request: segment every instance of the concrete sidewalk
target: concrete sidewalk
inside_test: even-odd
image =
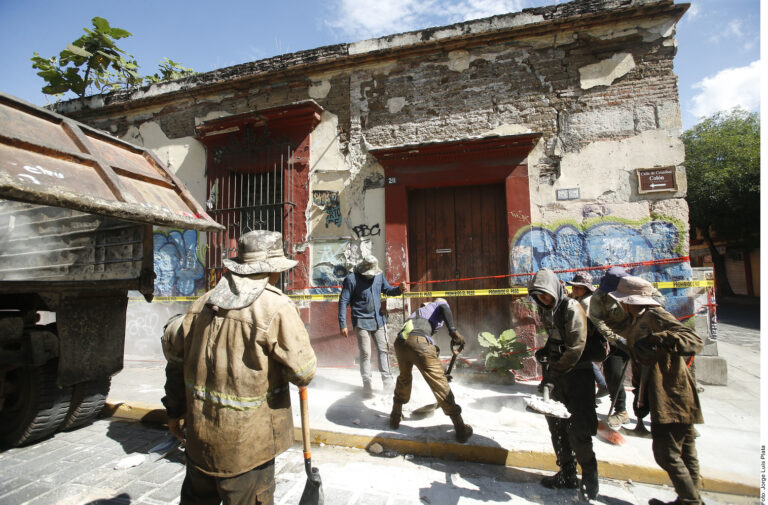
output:
[[[348,447],[367,448],[378,442],[386,451],[544,470],[556,470],[555,461],[545,417],[525,410],[524,397],[536,393],[537,382],[500,385],[474,380],[474,375],[460,369],[454,372],[453,391],[464,412],[465,421],[473,426],[475,433],[467,444],[456,444],[451,420],[439,410],[425,416],[413,412],[435,401],[425,382],[416,374],[411,402],[404,407],[405,418],[397,432],[387,426],[392,396],[378,393],[375,398],[364,400],[358,369],[320,368],[310,387],[308,396],[313,443]],[[758,351],[719,341],[719,352],[728,362],[729,386],[708,386],[700,395],[706,424],[697,426],[700,433],[697,444],[704,490],[716,492],[757,496],[760,490],[760,361]],[[164,412],[161,402],[164,382],[164,362],[126,361],[125,369],[113,378],[107,411],[117,417],[163,422]],[[631,436],[625,431],[626,445],[613,446],[595,437],[594,442],[601,477],[655,484],[669,484],[668,478],[653,460],[650,439]],[[296,438],[300,438],[297,389],[292,386]],[[603,420],[611,404],[607,397],[599,400],[598,415]],[[626,403],[631,406],[631,392]]]

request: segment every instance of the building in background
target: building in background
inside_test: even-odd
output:
[[[680,108],[673,62],[676,51],[675,26],[689,5],[665,0],[582,0],[447,26],[298,52],[203,73],[187,79],[59,104],[58,111],[153,150],[194,193],[226,231],[207,234],[178,230],[155,229],[156,294],[180,305],[211,286],[220,275],[222,258],[235,255],[238,235],[255,228],[281,231],[299,265],[283,283],[288,294],[334,293],[356,261],[369,251],[378,257],[390,282],[412,282],[412,291],[499,288],[527,283],[527,273],[546,267],[566,272],[613,264],[638,263],[631,271],[652,281],[690,280],[688,216]],[[449,299],[460,328],[467,335],[513,327],[530,346],[537,340],[530,307],[523,298],[507,296],[464,296]],[[322,364],[350,364],[358,354],[354,341],[339,338],[335,302],[302,302],[300,306]],[[667,289],[668,309],[680,317],[697,312],[690,289]],[[398,298],[386,301],[393,332],[407,309]],[[144,306],[141,321],[163,325],[165,315]],[[157,338],[159,331],[150,332],[143,322],[136,327],[137,338]]]

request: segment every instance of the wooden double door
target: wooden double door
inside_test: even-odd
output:
[[[419,189],[408,191],[408,250],[412,291],[437,291],[500,288],[508,287],[508,278],[452,281],[456,279],[508,274],[508,246],[505,192],[504,184]],[[488,330],[496,336],[510,325],[510,298],[506,296],[465,296],[447,298],[456,320],[456,324],[467,340],[467,351],[477,347],[477,333]],[[410,310],[415,310],[426,299],[413,299]],[[441,336],[439,345],[447,345],[447,337]],[[450,282],[426,283],[436,280],[453,280]]]

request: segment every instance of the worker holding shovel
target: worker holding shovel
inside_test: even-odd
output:
[[[425,303],[407,319],[397,337],[394,346],[400,369],[394,392],[393,407],[390,417],[390,426],[393,430],[398,428],[402,419],[402,406],[410,400],[412,381],[412,367],[416,366],[431,389],[440,407],[451,419],[455,428],[455,439],[461,443],[467,442],[473,432],[471,426],[465,424],[461,415],[462,409],[456,402],[439,358],[439,350],[436,346],[432,337],[444,325],[448,327],[451,343],[451,349],[455,356],[463,349],[465,343],[463,337],[454,325],[453,316],[449,305],[444,298],[436,298],[433,302]]]
[[[632,317],[626,333],[627,341],[633,359],[649,368],[648,380],[638,399],[639,406],[650,411],[651,422],[652,448],[655,460],[667,473],[679,497],[674,502],[666,503],[654,498],[649,501],[649,505],[701,505],[702,501],[697,489],[699,481],[699,465],[696,452],[694,423],[703,423],[702,412],[694,380],[686,364],[686,358],[696,355],[704,347],[701,337],[660,306],[653,296],[653,287],[650,282],[638,277],[628,276],[620,279],[616,290],[610,293]]]
[[[551,398],[564,404],[571,415],[566,419],[547,415],[547,421],[560,472],[540,480],[543,486],[551,488],[579,488],[582,495],[588,499],[595,499],[599,493],[598,466],[592,444],[592,437],[597,432],[597,417],[595,411],[595,391],[591,357],[589,352],[584,352],[587,344],[587,317],[579,301],[568,297],[558,277],[550,269],[540,269],[531,280],[528,290],[532,299],[536,302],[541,319],[547,332],[548,338],[543,348],[536,352],[537,361],[546,364],[547,371],[545,377],[553,386]],[[582,477],[580,484],[577,475],[577,461],[581,465]]]
[[[164,403],[169,417],[168,428],[175,437],[186,441],[187,469],[181,492],[180,504],[272,504],[275,487],[275,457],[290,447],[294,441],[289,382],[305,387],[315,375],[316,359],[307,332],[294,303],[275,286],[282,272],[294,267],[298,263],[284,256],[282,238],[280,232],[252,231],[241,236],[238,245],[239,257],[223,260],[228,270],[214,288],[196,300],[181,323],[175,338],[169,339]]]

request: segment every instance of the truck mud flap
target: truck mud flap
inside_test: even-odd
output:
[[[59,358],[58,383],[62,386],[69,386],[83,382],[103,379],[109,377],[122,369],[123,362],[127,301],[126,293],[107,292],[102,293],[74,294],[63,299],[57,311],[57,321],[59,341]]]

